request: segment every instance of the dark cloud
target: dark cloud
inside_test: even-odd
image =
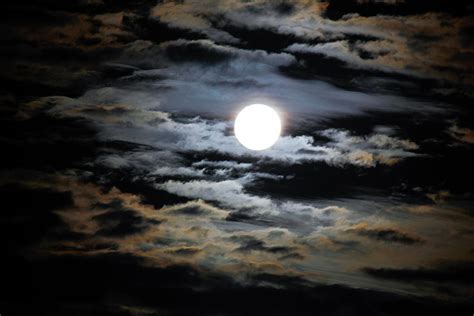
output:
[[[257,218],[253,215],[249,214],[248,210],[243,210],[245,211],[238,211],[230,213],[227,217],[226,220],[231,221],[244,222],[248,221],[251,222]]]
[[[473,47],[474,31],[474,25],[470,25],[462,28],[459,31],[459,33],[462,45],[466,46],[467,47]]]
[[[185,256],[191,256],[201,252],[201,249],[197,248],[189,247],[184,247],[180,248],[174,249],[167,251],[175,254]]]
[[[385,187],[395,189],[403,194],[410,194],[421,202],[427,202],[426,198],[411,190],[415,187],[425,188],[429,187],[438,190],[448,187],[450,191],[467,193],[473,189],[469,183],[460,182],[472,159],[472,151],[467,148],[449,146],[452,141],[446,131],[451,128],[449,118],[434,113],[427,116],[419,117],[409,113],[385,113],[368,111],[363,115],[341,117],[328,120],[322,125],[326,127],[346,127],[358,135],[364,135],[377,126],[393,126],[397,134],[402,138],[411,135],[414,142],[420,145],[427,156],[405,161],[391,167],[387,174],[383,171],[376,171],[377,175],[371,176],[371,170],[358,175],[353,175],[351,179],[363,179],[365,184],[378,182],[377,187],[381,188]],[[471,121],[471,115],[467,113],[466,121]],[[388,177],[379,177],[380,174],[391,175]],[[343,179],[341,183],[348,183],[349,179]],[[404,183],[404,188],[399,184]],[[359,187],[364,184],[358,183]]]
[[[418,50],[424,52],[428,50],[433,42],[439,41],[443,39],[439,36],[435,35],[419,34],[415,34],[409,39],[408,44],[408,45],[411,49],[416,50]]]
[[[13,264],[20,273],[2,279],[8,288],[9,303],[1,303],[3,310],[22,314],[35,311],[41,314],[60,315],[74,311],[84,313],[99,313],[103,315],[131,315],[134,311],[146,311],[158,314],[164,311],[171,315],[194,315],[198,313],[202,315],[237,315],[241,314],[256,315],[267,313],[274,315],[313,315],[315,310],[326,315],[337,315],[342,313],[352,315],[398,315],[402,313],[416,313],[434,315],[469,312],[472,308],[471,303],[456,304],[430,299],[409,297],[361,289],[357,290],[341,286],[314,286],[292,276],[277,276],[270,274],[254,274],[254,285],[243,287],[217,274],[202,273],[187,266],[173,266],[161,268],[143,266],[141,260],[130,256],[109,254],[89,257],[66,256],[31,261],[10,258],[6,263],[10,268]],[[247,304],[235,304],[237,297]],[[39,285],[43,289],[39,292],[34,291]]]
[[[155,4],[155,1],[145,0],[136,1],[135,3],[129,3],[122,1],[109,0],[88,2],[89,1],[75,0],[66,2],[55,0],[41,0],[37,1],[31,0],[23,0],[12,3],[14,2],[2,4],[2,7],[8,9],[35,9],[45,11],[58,12],[81,13],[89,14],[93,15],[114,12],[120,12],[123,10],[128,10],[137,12],[141,12],[145,11]]]
[[[3,209],[0,215],[0,229],[2,250],[8,254],[13,253],[21,253],[27,248],[39,244],[45,240],[54,240],[58,239],[71,240],[81,239],[82,235],[74,233],[70,230],[67,224],[56,214],[53,211],[72,206],[73,202],[71,192],[67,191],[60,192],[52,190],[39,188],[31,188],[13,183],[0,185],[0,196],[2,201]]]
[[[226,61],[233,57],[233,54],[230,52],[217,49],[215,46],[207,45],[203,42],[173,42],[166,45],[165,50],[167,57],[171,60],[177,62],[185,62],[214,63],[218,63]]]
[[[414,283],[428,281],[426,282],[445,283],[456,283],[466,285],[472,285],[474,282],[474,262],[449,262],[438,267],[428,268],[409,268],[405,269],[389,268],[375,268],[369,267],[363,268],[363,272],[375,278],[394,280],[400,282]]]
[[[294,13],[296,9],[294,4],[289,1],[281,1],[275,5],[275,9],[279,14],[286,15]]]
[[[304,163],[286,167],[282,171],[278,165],[274,165],[270,164],[262,166],[262,171],[269,172],[278,169],[283,172],[283,175],[288,177],[283,181],[272,179],[260,179],[248,188],[250,192],[260,193],[265,192],[274,196],[293,197],[350,197],[360,194],[364,191],[362,185],[357,185],[358,179],[363,180],[359,177],[357,177],[360,173],[356,167],[347,167],[343,169],[329,166],[325,163]],[[372,172],[368,171],[369,175]],[[317,175],[317,178],[312,177]]]
[[[96,130],[87,123],[81,120],[73,119],[57,119],[47,115],[40,114],[29,119],[23,120],[4,120],[1,125],[2,135],[7,138],[0,140],[2,146],[6,153],[3,158],[6,164],[11,168],[50,168],[58,170],[69,168],[90,157],[96,154],[97,150]]]
[[[42,63],[27,63],[20,62],[13,64],[5,64],[0,74],[0,82],[3,89],[16,96],[20,100],[31,100],[32,97],[37,96],[61,95],[78,96],[82,94],[85,90],[87,85],[98,80],[101,77],[93,71],[89,72],[85,72],[77,71],[76,67],[65,66],[61,68]],[[64,71],[66,67],[70,71]],[[23,91],[28,91],[27,95]],[[14,78],[12,74],[17,76]]]
[[[302,255],[298,253],[291,253],[284,255],[279,258],[282,260],[303,260],[305,257]]]
[[[296,288],[296,289],[308,286],[309,288],[312,284],[301,278],[292,276],[284,276],[266,273],[260,273],[252,275],[251,279],[258,284],[271,284],[277,286],[281,286],[285,288]]]
[[[102,183],[105,189],[111,190],[114,186],[124,192],[140,195],[143,203],[151,205],[157,209],[166,205],[170,205],[187,202],[190,199],[170,193],[166,191],[157,189],[153,186],[150,186],[149,182],[142,179],[133,180],[125,176],[132,171],[127,169],[116,170],[112,172],[108,169],[99,168],[98,170],[94,170],[93,180],[98,181],[104,178],[104,175],[109,175]]]
[[[308,80],[324,80],[342,88],[361,91],[377,91],[383,93],[391,93],[395,92],[402,95],[411,96],[427,96],[433,93],[429,90],[420,90],[420,86],[428,86],[435,87],[439,85],[435,80],[428,78],[415,78],[409,75],[375,67],[366,68],[355,66],[339,58],[326,55],[322,53],[297,51],[291,53],[297,58],[297,62],[292,64],[279,67],[280,72],[284,75],[292,78]],[[374,59],[385,54],[369,52],[361,48],[353,47],[351,52],[363,60]],[[377,78],[375,83],[365,84],[373,78]],[[375,38],[367,38],[368,42]],[[351,37],[348,37],[350,42]],[[387,80],[380,80],[384,78]]]
[[[280,67],[280,70],[283,74],[294,78],[312,80],[322,78],[331,78],[332,82],[336,83],[356,77],[360,76],[360,70],[355,70],[348,67],[346,63],[336,58],[326,56],[322,54],[298,52],[293,52],[292,54],[297,57],[298,62],[295,63],[288,66],[284,66]]]
[[[257,87],[262,88],[266,86],[266,85],[259,82],[253,79],[245,79],[241,80],[222,80],[210,81],[207,83],[211,86],[215,86],[215,85],[224,87],[241,88],[253,88]]]
[[[262,251],[277,254],[282,254],[288,253],[294,249],[284,246],[267,246],[265,242],[256,238],[252,236],[243,235],[241,236],[233,236],[228,239],[241,245],[235,251],[245,252],[252,251]]]
[[[181,214],[191,216],[201,216],[209,214],[209,210],[205,209],[199,205],[189,205],[180,208],[174,211],[174,213],[179,214]]]
[[[357,234],[374,240],[387,242],[392,243],[399,243],[409,245],[411,245],[423,242],[424,241],[420,238],[392,228],[374,228],[359,227],[352,229],[348,230],[349,232],[353,232]]]
[[[45,9],[38,6],[34,6],[33,2],[31,6],[17,4],[10,4],[10,7],[2,11],[1,15],[5,24],[12,25],[17,25],[27,24],[35,26],[64,26],[78,18],[74,15],[63,11],[58,11]]]
[[[306,42],[310,43],[314,42],[289,34],[283,34],[271,29],[265,28],[252,28],[239,25],[235,25],[230,21],[226,20],[225,16],[218,15],[213,17],[208,18],[213,25],[241,40],[241,42],[233,45],[241,48],[252,49],[258,49],[274,53],[279,52],[290,45],[295,42]]]
[[[95,216],[92,218],[99,223],[101,228],[95,233],[100,236],[124,236],[139,233],[144,231],[152,226],[160,225],[161,221],[150,219],[146,219],[137,214],[135,211],[124,208],[120,201],[115,201],[108,204],[102,204],[98,205],[99,208],[108,210],[106,212]]]
[[[85,241],[78,245],[70,245],[60,244],[52,246],[51,248],[53,251],[64,252],[70,252],[79,253],[83,252],[85,253],[90,252],[111,251],[115,251],[119,250],[119,244],[114,242],[109,242],[103,241],[99,242],[95,241],[93,242]]]
[[[156,43],[160,43],[170,41],[181,39],[194,40],[206,38],[198,32],[173,27],[167,24],[162,22],[158,19],[149,18],[147,15],[139,15],[137,16],[124,16],[123,23],[126,29],[129,30],[139,38],[145,40],[149,40]]]
[[[447,0],[437,0],[424,3],[415,0],[397,1],[370,1],[372,0],[365,1],[351,0],[347,1],[341,0],[328,0],[329,4],[325,12],[326,16],[332,19],[339,19],[347,14],[356,13],[362,16],[389,15],[393,15],[400,16],[422,14],[430,12],[436,12],[452,14],[462,16],[469,14],[473,10],[469,1],[463,0],[453,3]]]

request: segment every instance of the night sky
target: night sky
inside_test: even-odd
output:
[[[0,145],[2,162],[0,172],[0,315],[473,315],[474,303],[474,3],[460,0],[326,0],[182,0],[178,1],[72,0],[15,0],[0,4]],[[280,112],[283,125],[281,138],[269,149],[253,152],[240,144],[234,134],[234,119],[243,106],[263,102]]]

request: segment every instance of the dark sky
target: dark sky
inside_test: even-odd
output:
[[[361,0],[357,1],[207,0],[156,1],[84,0],[19,0],[0,4],[0,141],[2,161],[0,173],[0,239],[3,266],[0,270],[0,315],[14,315],[470,315],[474,312],[474,184],[473,180],[474,142],[474,6],[468,1]],[[243,147],[234,136],[233,122],[240,109],[252,103],[264,103],[277,109],[283,120],[283,135],[271,149],[254,152]]]

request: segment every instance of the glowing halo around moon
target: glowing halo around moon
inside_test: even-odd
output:
[[[252,150],[262,150],[270,148],[279,138],[281,131],[281,122],[280,118],[275,110],[268,106],[263,104],[252,104],[241,110],[237,116],[234,125],[234,129],[235,135],[239,142],[245,147]]]

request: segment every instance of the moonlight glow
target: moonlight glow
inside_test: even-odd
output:
[[[275,110],[266,105],[260,104],[252,104],[240,111],[235,121],[234,129],[236,137],[241,144],[247,148],[253,150],[262,150],[271,147],[279,138],[281,130],[281,122],[279,117]]]

